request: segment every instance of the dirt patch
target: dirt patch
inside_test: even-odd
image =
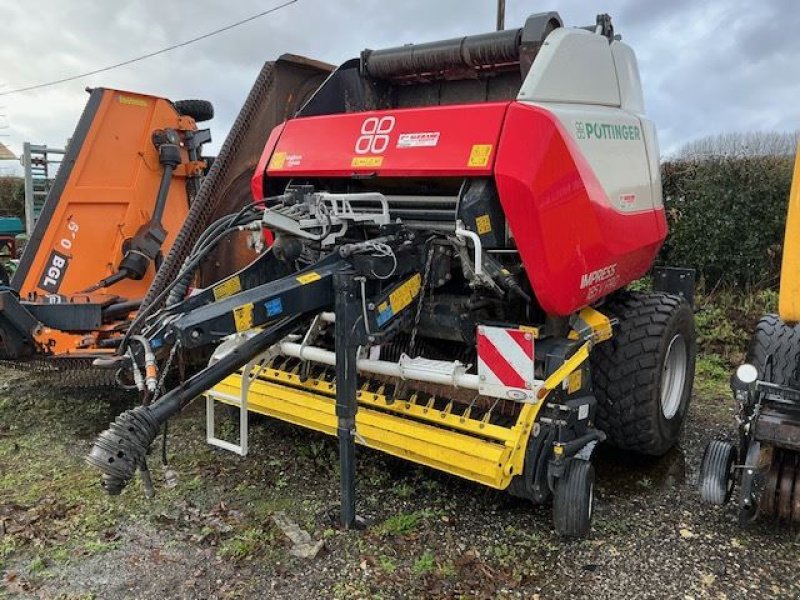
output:
[[[765,523],[745,531],[736,526],[735,509],[702,506],[693,487],[703,446],[712,436],[732,434],[732,415],[713,373],[703,372],[680,449],[659,460],[642,460],[605,450],[597,456],[598,493],[592,535],[586,540],[565,543],[552,534],[550,511],[473,484],[366,450],[359,451],[359,511],[370,525],[363,533],[333,530],[326,515],[339,499],[335,440],[267,419],[252,419],[250,457],[243,459],[208,447],[204,442],[202,407],[196,404],[174,421],[169,447],[171,467],[179,474],[176,488],[166,489],[156,450],[150,462],[158,492],[154,500],[146,500],[137,481],[118,498],[107,498],[99,488],[96,473],[83,464],[94,435],[106,427],[111,417],[135,400],[117,392],[68,390],[10,371],[2,371],[0,389],[0,544],[1,597],[82,599],[87,598],[439,598],[458,597],[691,598],[800,597],[800,540],[794,532]],[[324,539],[325,547],[313,561],[289,555],[290,543],[271,519],[280,510],[315,539]]]

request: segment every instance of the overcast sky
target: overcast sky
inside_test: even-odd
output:
[[[658,125],[662,153],[674,152],[684,142],[713,133],[758,130],[797,130],[800,125],[800,3],[792,0],[702,0],[647,0],[561,1],[507,0],[506,27],[519,27],[530,13],[557,9],[567,25],[591,25],[597,12],[609,12],[617,30],[638,54],[648,112]],[[485,32],[494,29],[496,0],[299,0],[296,4],[219,36],[116,70],[49,88],[0,98],[0,140],[19,155],[24,141],[60,146],[71,135],[86,100],[85,86],[107,86],[178,98],[207,98],[214,103],[218,116],[210,123],[217,145],[222,141],[263,62],[288,51],[337,64],[356,55],[365,47],[377,48]],[[281,3],[277,0],[130,0],[122,3],[99,0],[0,0],[0,21],[4,24],[0,47],[0,91],[44,82],[99,68],[191,38]],[[10,167],[0,163],[0,175]]]

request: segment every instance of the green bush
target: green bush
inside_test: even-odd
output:
[[[699,158],[673,160],[661,165],[665,205],[670,232],[660,256],[660,262],[669,265],[693,267],[709,286],[724,283],[761,287],[776,284],[779,277],[785,218],[794,159],[787,156],[710,156]]]
[[[24,182],[22,178],[13,176],[2,176],[0,179],[0,216],[15,216],[24,220]]]

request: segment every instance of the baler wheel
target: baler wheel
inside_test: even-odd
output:
[[[599,345],[592,353],[591,366],[598,406],[596,422],[599,428],[607,434],[609,442],[618,448],[655,456],[663,455],[677,442],[690,401],[695,368],[696,340],[692,310],[686,301],[679,296],[662,293],[641,293],[623,292],[612,298],[602,309],[609,317],[617,317],[619,324],[612,339]]]
[[[191,117],[197,122],[201,122],[211,120],[214,116],[214,109],[212,103],[206,100],[191,99],[174,101],[175,108],[180,115],[185,115]]]
[[[579,459],[571,459],[562,477],[557,480],[554,493],[553,506],[554,529],[559,536],[574,538],[585,537],[590,531],[594,497],[594,468],[590,461]]]
[[[733,445],[726,441],[720,440],[713,440],[707,445],[701,464],[698,485],[701,497],[705,502],[716,505],[722,505],[730,500],[734,484],[733,472],[735,459],[735,450]]]

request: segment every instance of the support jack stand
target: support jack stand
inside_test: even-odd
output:
[[[336,321],[335,340],[336,365],[335,369],[336,383],[336,401],[337,433],[339,449],[341,502],[339,525],[344,529],[357,529],[355,482],[355,418],[357,410],[357,353],[364,331],[364,325],[359,308],[357,285],[352,270],[334,274],[335,312]]]

